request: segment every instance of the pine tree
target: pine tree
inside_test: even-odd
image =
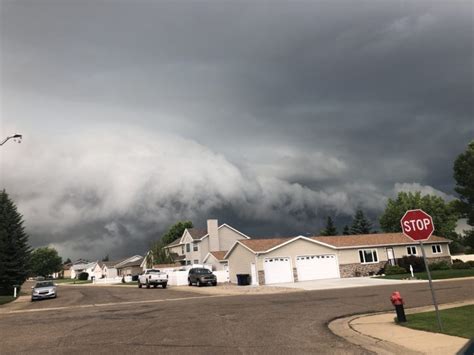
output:
[[[322,231],[321,229],[320,235],[325,236],[333,236],[337,235],[337,230],[335,226],[331,217],[329,215],[327,218],[326,226]]]
[[[354,235],[363,234],[367,234],[371,233],[372,224],[371,223],[365,216],[362,210],[358,209],[353,219],[352,224],[350,228],[350,234]]]
[[[22,285],[28,276],[29,269],[28,267],[31,250],[28,241],[28,236],[25,232],[23,224],[23,217],[18,211],[14,203],[4,190],[0,192],[0,295],[8,295],[13,294],[13,289],[14,285]]]
[[[350,235],[351,233],[350,234],[350,229],[348,225],[345,225],[343,229],[343,235]]]

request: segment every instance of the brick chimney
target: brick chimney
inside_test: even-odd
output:
[[[218,220],[214,219],[209,219],[211,220],[207,220],[207,231],[209,235],[209,251],[219,251],[220,249],[218,234]]]

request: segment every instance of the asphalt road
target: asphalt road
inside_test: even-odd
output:
[[[212,354],[263,353],[286,354],[304,353],[359,354],[367,352],[333,335],[327,327],[327,323],[335,318],[350,314],[393,309],[388,299],[392,291],[399,290],[410,308],[431,304],[431,296],[427,284],[385,286],[265,295],[213,296],[174,290],[126,288],[119,287],[61,286],[58,299],[12,306],[0,312],[0,353],[71,353],[75,354],[148,353]],[[474,279],[467,280],[436,283],[437,296],[440,303],[474,299]],[[5,313],[12,309],[17,309],[16,313]]]

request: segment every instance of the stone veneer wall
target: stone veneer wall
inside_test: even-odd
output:
[[[345,264],[340,265],[340,274],[341,278],[353,277],[364,276],[369,276],[371,272],[374,274],[378,272],[381,268],[385,267],[387,261],[375,263],[369,264],[363,264],[359,263]]]
[[[298,281],[298,277],[297,268],[293,268],[293,272],[294,282],[297,282]]]
[[[263,270],[259,270],[258,273],[258,277],[259,285],[264,285],[265,283],[265,274]]]

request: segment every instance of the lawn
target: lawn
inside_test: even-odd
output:
[[[448,270],[435,270],[431,271],[431,275],[433,280],[442,279],[458,278],[467,277],[474,277],[474,269],[458,269],[460,270],[453,269]],[[387,275],[379,278],[392,279],[406,279],[411,277],[411,273],[404,273],[406,274],[391,275]],[[425,280],[429,279],[426,272],[420,272],[418,273],[414,273],[414,275],[417,279],[421,279]]]
[[[442,333],[471,339],[474,338],[474,305],[453,308],[440,311],[440,315],[444,331]],[[432,312],[420,313],[407,315],[408,323],[399,323],[406,327],[433,332],[439,332],[436,316],[436,312]]]
[[[85,284],[92,283],[92,280],[86,280],[68,279],[54,279],[53,282],[57,284]]]

